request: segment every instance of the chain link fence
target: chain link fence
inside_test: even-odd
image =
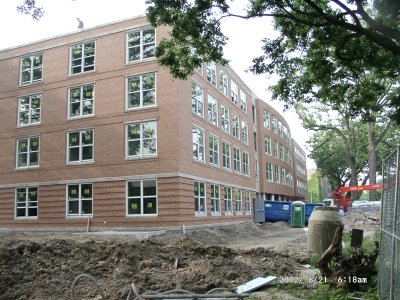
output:
[[[380,253],[379,276],[379,282],[380,298],[386,300],[391,300],[400,299],[400,181],[400,171],[399,167],[400,153],[400,146],[384,161],[382,166],[383,170],[383,190],[382,199],[381,222],[380,228],[381,230]]]

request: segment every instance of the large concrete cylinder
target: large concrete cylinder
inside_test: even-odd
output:
[[[324,206],[320,207],[315,207],[309,219],[308,228],[308,250],[320,254],[324,253],[326,249],[330,246],[332,242],[337,228],[342,222],[339,213],[338,209],[334,207],[327,207]]]

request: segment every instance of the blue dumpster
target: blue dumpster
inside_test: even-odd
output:
[[[272,201],[266,200],[265,202],[264,200],[265,217],[265,221],[267,222],[271,222],[284,221],[289,222],[291,217],[291,202],[283,201]]]

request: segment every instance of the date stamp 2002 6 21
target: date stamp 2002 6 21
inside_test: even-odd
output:
[[[312,284],[327,283],[328,281],[327,277],[323,276],[313,276],[309,277],[293,276],[281,276],[277,278],[277,283],[282,284],[287,284],[291,283],[296,284]]]

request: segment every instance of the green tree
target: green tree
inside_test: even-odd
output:
[[[307,188],[308,196],[308,200],[314,202],[314,203],[319,202],[323,201],[322,200],[320,193],[320,186],[319,182],[320,178],[319,173],[317,170],[316,172],[312,174],[310,178],[307,182]]]

